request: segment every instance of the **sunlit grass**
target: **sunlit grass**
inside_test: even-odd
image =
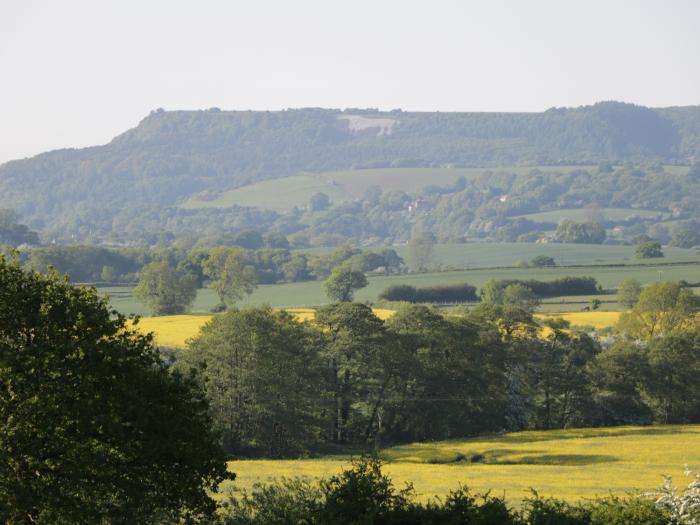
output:
[[[425,500],[437,495],[442,496],[463,483],[476,491],[491,490],[515,503],[528,496],[532,487],[542,495],[557,497],[572,501],[611,493],[621,495],[634,491],[651,490],[661,484],[664,475],[682,476],[684,465],[700,470],[700,426],[655,426],[651,427],[624,427],[525,432],[487,436],[470,439],[405,445],[383,450],[381,456],[388,462],[385,468],[398,486],[410,481],[415,487],[418,498]],[[230,469],[238,475],[233,487],[250,488],[255,482],[265,482],[274,478],[301,476],[316,478],[332,475],[349,464],[349,457],[329,457],[322,459],[290,460],[240,460],[229,462]]]

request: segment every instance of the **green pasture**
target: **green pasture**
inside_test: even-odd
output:
[[[490,279],[528,279],[549,280],[569,276],[593,276],[606,289],[615,289],[624,278],[634,278],[645,284],[661,280],[674,281],[685,280],[693,282],[700,281],[700,264],[685,263],[677,265],[648,264],[643,266],[594,266],[570,268],[505,268],[501,269],[481,268],[466,270],[370,277],[368,287],[357,292],[355,300],[376,302],[381,291],[390,285],[405,284],[417,286],[426,286],[462,283],[466,282],[479,287]],[[329,301],[324,294],[321,281],[301,282],[259,286],[242,304],[249,305],[266,303],[277,307],[310,306],[325,304]],[[100,290],[110,296],[113,307],[126,314],[132,313],[147,315],[148,311],[133,299],[131,287],[107,287]],[[219,302],[212,289],[199,290],[192,312],[197,313],[207,312]],[[544,311],[571,311],[571,304],[580,304],[581,308],[572,308],[579,311],[584,305],[579,298],[566,298],[558,304],[548,299]],[[610,296],[597,297],[604,301],[610,300]],[[604,309],[615,310],[606,302]]]
[[[565,219],[580,222],[586,221],[589,217],[591,210],[583,209],[561,209],[518,216],[517,218],[522,218],[541,223],[552,223],[556,224]],[[594,211],[599,216],[604,220],[613,221],[621,221],[633,216],[638,216],[647,219],[659,218],[663,220],[669,216],[668,212],[653,210],[626,208],[601,208]]]
[[[437,244],[434,252],[434,265],[444,269],[449,268],[462,269],[499,267],[516,265],[520,262],[528,262],[538,255],[545,255],[553,257],[558,265],[570,265],[616,263],[625,264],[655,263],[656,261],[634,259],[634,246],[547,243],[543,244],[531,243],[461,243],[459,244]],[[677,248],[664,248],[665,262],[696,261],[700,259],[696,250]],[[408,246],[394,246],[393,248],[407,261]]]
[[[461,177],[474,178],[486,172],[526,174],[536,169],[545,172],[568,172],[580,169],[596,169],[589,166],[548,166],[526,167],[519,166],[499,168],[389,168],[345,170],[317,173],[306,173],[263,181],[225,191],[213,197],[202,198],[194,195],[180,206],[188,209],[213,207],[224,208],[236,205],[285,211],[308,205],[310,197],[317,192],[323,192],[329,195],[332,201],[339,202],[361,197],[370,186],[379,186],[384,191],[399,190],[409,193],[415,193],[430,185],[451,186]]]
[[[263,208],[281,212],[290,210],[296,206],[301,207],[308,205],[312,195],[319,192],[326,193],[332,201],[338,202],[347,200],[348,196],[340,187],[326,183],[317,177],[306,175],[299,175],[290,177],[268,180],[263,181],[220,193],[216,198],[204,200],[195,196],[187,200],[181,207],[188,209],[201,208],[227,208],[235,205],[240,206]]]

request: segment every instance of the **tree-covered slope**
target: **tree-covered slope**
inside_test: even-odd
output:
[[[700,156],[700,107],[653,109],[622,103],[608,102],[579,108],[549,110],[542,113],[416,113],[396,111],[305,109],[269,112],[257,111],[154,111],[135,127],[103,146],[53,151],[28,159],[9,162],[0,166],[0,208],[14,208],[28,225],[43,231],[56,233],[81,229],[109,231],[119,228],[126,218],[172,207],[197,192],[226,190],[259,180],[295,174],[299,172],[374,167],[447,166],[495,167],[500,166],[657,160],[688,163]],[[192,210],[189,214],[206,223],[206,212]]]

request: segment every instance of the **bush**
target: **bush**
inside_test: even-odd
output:
[[[553,267],[557,265],[554,258],[550,256],[543,255],[539,255],[532,259],[531,266],[536,267]]]
[[[380,299],[391,301],[403,301],[413,303],[454,303],[474,301],[478,300],[475,287],[466,283],[461,284],[435,286],[429,287],[418,288],[408,285],[396,285],[387,288],[379,295]]]

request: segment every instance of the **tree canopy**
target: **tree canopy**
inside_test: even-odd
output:
[[[75,287],[55,273],[46,275],[22,270],[17,263],[0,257],[0,456],[0,521],[11,523],[171,523],[186,517],[195,518],[210,514],[215,506],[207,493],[228,477],[217,435],[212,431],[208,403],[192,377],[170,372],[154,346],[151,336],[138,333],[124,317],[109,309],[94,289]]]
[[[137,300],[149,306],[154,315],[171,315],[183,313],[189,308],[196,298],[196,277],[192,275],[178,275],[175,269],[171,267],[167,261],[151,263],[143,268],[138,284],[133,293]]]
[[[368,282],[363,272],[354,270],[350,267],[346,265],[342,265],[335,268],[324,284],[324,291],[329,298],[335,301],[345,302],[352,301],[355,291],[367,286]]]

